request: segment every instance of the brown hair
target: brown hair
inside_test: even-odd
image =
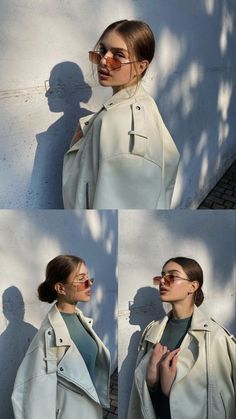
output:
[[[147,60],[150,64],[154,56],[155,50],[155,40],[154,35],[149,25],[141,21],[135,20],[121,20],[113,23],[108,26],[104,31],[96,44],[95,49],[96,49],[103,38],[106,34],[114,30],[119,34],[127,45],[130,55],[137,58],[138,61]],[[142,77],[143,77],[147,70],[143,70]]]
[[[165,262],[164,266],[163,264],[163,268],[170,262],[174,262],[180,265],[181,266],[188,277],[190,281],[194,281],[198,282],[199,286],[199,288],[195,291],[194,296],[194,302],[196,306],[200,306],[202,303],[204,299],[204,295],[202,290],[203,280],[203,272],[201,267],[198,262],[193,259],[184,257],[174,257]]]
[[[47,264],[46,271],[46,276],[45,281],[40,284],[38,288],[38,297],[41,301],[51,303],[57,299],[57,293],[54,287],[57,282],[66,283],[70,274],[74,271],[79,264],[85,263],[80,257],[71,255],[59,255],[53,259]]]

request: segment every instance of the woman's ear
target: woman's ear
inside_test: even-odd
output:
[[[189,281],[189,290],[188,294],[194,294],[197,290],[199,288],[199,284],[198,281]]]
[[[57,293],[57,294],[64,295],[66,294],[64,285],[61,283],[59,282],[55,284],[54,287],[54,288]]]
[[[149,61],[145,60],[138,62],[137,65],[137,71],[139,76],[141,76],[143,73],[144,72],[146,71],[149,65]]]

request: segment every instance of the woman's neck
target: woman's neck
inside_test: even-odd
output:
[[[193,314],[194,306],[193,304],[187,304],[187,305],[180,302],[173,302],[172,305],[173,317],[176,319],[182,319],[190,317]]]
[[[67,313],[72,314],[70,313],[75,313],[76,304],[71,304],[66,302],[62,302],[58,301],[57,306],[57,307],[60,312]]]

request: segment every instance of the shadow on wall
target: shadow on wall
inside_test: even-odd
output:
[[[23,298],[21,293],[17,287],[11,286],[5,290],[2,296],[2,301],[3,313],[8,323],[6,330],[0,335],[0,360],[1,382],[1,386],[0,391],[1,395],[0,402],[0,417],[6,419],[14,419],[13,411],[11,403],[11,396],[16,375],[19,366],[22,361],[30,343],[37,331],[37,329],[28,323],[24,322],[24,315],[25,311]]]
[[[122,412],[127,412],[129,397],[127,397],[131,392],[132,380],[127,380],[127,377],[133,377],[136,363],[136,356],[138,352],[138,346],[143,332],[145,328],[151,321],[160,319],[165,316],[165,312],[159,298],[159,292],[155,288],[149,287],[145,287],[138,289],[133,301],[129,301],[129,325],[137,325],[140,327],[140,331],[135,331],[130,338],[127,355],[122,363],[119,374],[119,381],[120,385],[118,392],[122,401]],[[123,391],[122,386],[126,381],[126,386],[125,390],[126,396],[122,396]],[[125,402],[127,405],[123,406]]]
[[[234,160],[236,156],[233,145],[235,129],[235,111],[236,107],[235,96],[235,59],[233,55],[235,40],[235,15],[236,11],[234,2],[224,1],[203,0],[198,2],[190,1],[181,1],[184,5],[184,11],[177,7],[170,8],[170,1],[163,2],[150,2],[149,7],[145,11],[141,2],[134,2],[137,18],[147,19],[155,33],[157,41],[157,57],[156,61],[157,93],[156,98],[162,114],[181,154],[177,189],[174,198],[174,205],[180,208],[187,208],[198,205]]]
[[[81,107],[81,102],[87,103],[92,95],[92,90],[85,81],[80,67],[76,63],[70,62],[63,62],[54,66],[50,74],[50,78],[45,83],[46,96],[50,112],[57,113],[62,113],[62,116],[56,121],[45,131],[36,135],[37,147],[28,195],[28,199],[30,207],[35,208],[63,208],[62,195],[62,173],[63,157],[68,148],[80,117],[87,116],[90,112],[86,109]]]

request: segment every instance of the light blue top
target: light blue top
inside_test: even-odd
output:
[[[71,338],[75,344],[77,348],[81,354],[84,360],[92,380],[94,383],[95,373],[95,366],[98,349],[97,344],[93,338],[85,328],[80,321],[78,317],[75,313],[65,313],[61,312],[62,317],[65,322]]]

